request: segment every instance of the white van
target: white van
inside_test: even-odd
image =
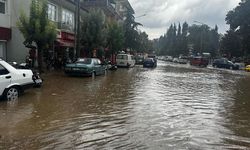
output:
[[[116,58],[116,63],[118,67],[126,67],[130,68],[128,67],[133,67],[135,64],[135,59],[133,55],[125,54],[118,54]]]

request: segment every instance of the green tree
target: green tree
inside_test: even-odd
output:
[[[135,22],[135,18],[132,13],[128,12],[126,16],[126,18],[124,22],[124,26],[125,40],[125,47],[126,49],[130,49],[132,50],[136,49],[139,41],[139,34],[137,30],[138,25],[139,26],[141,26],[143,25],[137,22]]]
[[[101,51],[103,51],[103,47],[105,47],[107,40],[107,32],[106,19],[104,14],[102,10],[98,9],[91,9],[89,12],[89,13],[84,14],[82,26],[81,35],[81,43],[84,47],[85,53],[88,57],[92,57],[93,53],[92,55],[93,50],[96,50],[101,52],[96,52],[99,54],[103,54]]]
[[[38,57],[38,66],[39,72],[42,72],[43,56],[43,51],[47,48],[48,44],[49,44],[53,43],[56,38],[56,28],[54,24],[48,20],[47,13],[47,0],[42,0],[38,1],[36,0],[32,0],[30,10],[30,16],[28,17],[22,12],[18,22],[17,21],[17,25],[19,29],[23,35],[25,39],[24,44],[27,45],[25,46],[30,45],[34,42],[35,43],[37,47]]]
[[[237,7],[233,10],[229,11],[227,15],[225,21],[226,19],[227,24],[229,24],[231,30],[237,33],[241,40],[242,49],[243,49],[245,54],[250,54],[250,16],[250,0],[241,0],[241,1]],[[244,55],[243,53],[242,55]]]
[[[146,53],[151,53],[151,52],[153,49],[152,42],[150,41],[146,32],[139,32],[138,37],[138,43],[137,52],[141,53],[148,52]]]
[[[182,40],[181,46],[182,52],[182,54],[187,55],[188,55],[189,51],[188,46],[188,36],[187,38],[188,34],[188,30],[189,24],[188,26],[187,22],[184,22],[182,26],[182,36],[181,34]]]
[[[209,26],[205,25],[193,25],[189,27],[188,43],[193,46],[194,53],[199,53],[208,52],[207,50],[209,46],[208,47],[209,37],[210,37],[209,34],[210,30]]]
[[[118,22],[114,21],[111,21],[111,19],[108,23],[108,31],[107,42],[107,46],[109,49],[112,55],[113,58],[113,54],[117,53],[118,51],[122,50],[124,42],[124,33],[122,25],[121,26]]]
[[[209,35],[209,39],[208,39],[209,41],[208,42],[207,49],[206,49],[211,55],[213,57],[217,56],[219,51],[218,52],[219,48],[219,44],[220,46],[219,40],[220,36],[219,38],[218,27],[216,24],[215,28],[210,30]]]
[[[240,39],[237,33],[232,30],[229,30],[222,38],[220,47],[222,55],[223,54],[225,54],[230,57],[238,57],[242,56],[241,45]]]

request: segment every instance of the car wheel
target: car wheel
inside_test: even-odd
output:
[[[19,88],[14,86],[12,87],[11,87],[6,90],[6,94],[5,95],[6,99],[10,101],[15,100],[17,100],[19,96],[20,91],[19,93]]]

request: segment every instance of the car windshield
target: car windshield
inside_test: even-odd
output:
[[[154,60],[152,58],[149,58],[145,59],[145,62],[152,62]]]
[[[128,58],[128,56],[126,55],[119,55],[118,54],[117,59],[122,59],[127,60]]]
[[[92,63],[92,59],[90,58],[85,58],[83,59],[79,59],[75,62],[77,63],[86,64],[91,64]]]

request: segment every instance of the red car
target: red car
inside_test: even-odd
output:
[[[207,66],[209,63],[208,59],[200,56],[195,57],[191,58],[190,63],[191,65],[198,66],[207,67]]]

